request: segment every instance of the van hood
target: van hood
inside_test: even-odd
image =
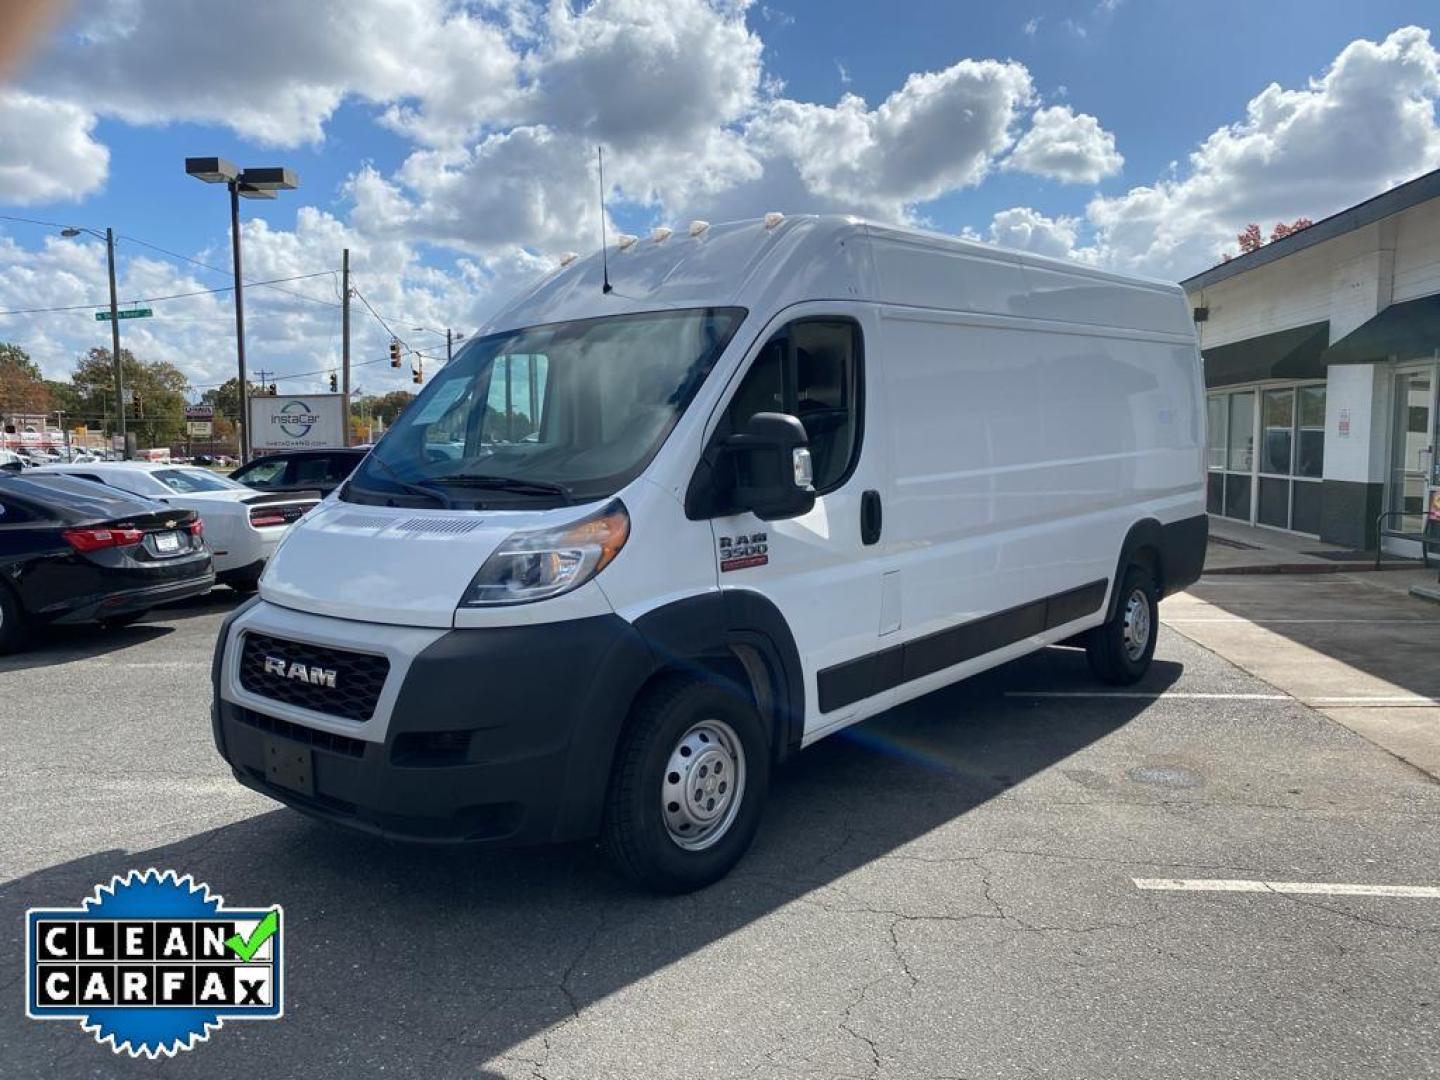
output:
[[[267,566],[259,585],[262,599],[298,611],[364,621],[428,627],[451,627],[460,599],[485,560],[514,531],[562,524],[586,515],[593,507],[570,507],[532,511],[450,511],[386,507],[327,501],[314,509],[288,531]]]

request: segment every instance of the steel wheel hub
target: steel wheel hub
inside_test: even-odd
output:
[[[1133,661],[1139,660],[1144,654],[1149,643],[1152,628],[1149,597],[1145,591],[1137,588],[1133,590],[1126,602],[1123,623],[1123,643],[1127,657]]]
[[[745,756],[739,738],[729,725],[720,720],[708,719],[693,724],[679,740],[670,754],[661,786],[662,816],[671,840],[686,850],[704,850],[719,841],[732,825],[743,796],[745,780]]]

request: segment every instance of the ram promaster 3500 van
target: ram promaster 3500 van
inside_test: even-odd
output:
[[[620,868],[645,886],[678,892],[723,876],[752,842],[776,763],[842,727],[1053,642],[1083,643],[1098,679],[1127,684],[1145,673],[1154,651],[1158,600],[1198,578],[1205,545],[1203,386],[1194,330],[1180,288],[958,240],[835,217],[770,217],[632,240],[559,269],[499,315],[436,374],[347,482],[293,528],[264,572],[258,597],[228,618],[215,657],[214,737],[240,782],[307,813],[389,837],[435,842],[568,840],[598,835]]]

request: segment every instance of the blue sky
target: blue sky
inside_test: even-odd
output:
[[[224,266],[229,237],[224,193],[183,176],[184,156],[217,153],[247,165],[290,164],[303,186],[271,203],[246,202],[247,278],[336,269],[342,245],[353,248],[358,285],[382,313],[410,324],[473,329],[498,300],[568,251],[595,246],[593,145],[608,145],[613,226],[638,232],[659,223],[807,209],[852,211],[1173,279],[1205,268],[1247,222],[1322,216],[1440,164],[1440,61],[1431,42],[1435,4],[1400,0],[1185,4],[1160,0],[1023,3],[632,0],[544,6],[521,0],[323,0],[226,5],[214,0],[82,0],[0,90],[0,214],[95,226]],[[87,303],[103,295],[103,251],[94,243],[58,241],[53,230],[0,219],[0,311]],[[319,368],[335,358],[333,282],[323,277],[295,285],[318,302],[257,290],[252,349],[283,373]],[[130,337],[135,348],[179,363],[199,386],[227,372],[226,296],[172,302]],[[0,338],[21,342],[56,375],[95,337],[86,312],[0,315]],[[122,294],[139,296],[226,284],[221,275],[121,242]],[[368,356],[384,348],[385,332],[366,318],[356,337]],[[367,373],[378,390],[404,376],[374,367]]]

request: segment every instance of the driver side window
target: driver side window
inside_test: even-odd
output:
[[[814,487],[818,495],[837,489],[849,475],[859,454],[862,422],[861,332],[853,320],[822,318],[796,321],[776,333],[757,356],[728,407],[725,425],[729,433],[743,430],[750,417],[761,412],[783,412],[797,417],[806,429],[814,467]]]

